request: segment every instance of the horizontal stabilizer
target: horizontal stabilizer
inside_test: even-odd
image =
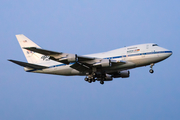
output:
[[[35,64],[27,63],[19,61],[13,60],[7,60],[10,61],[21,66],[34,69],[44,69],[49,67],[37,65]]]

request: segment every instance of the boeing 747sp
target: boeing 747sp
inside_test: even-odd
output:
[[[101,84],[104,84],[104,81],[111,81],[115,78],[126,78],[130,76],[130,71],[128,70],[138,67],[150,65],[150,69],[149,72],[152,73],[154,72],[153,68],[154,64],[164,60],[172,55],[172,51],[166,49],[158,46],[157,44],[152,43],[136,45],[121,48],[101,53],[86,55],[71,54],[62,52],[57,52],[43,49],[36,44],[32,41],[22,34],[18,35],[15,35],[25,56],[28,62],[24,62],[13,60],[8,60],[23,67],[26,72],[42,73],[59,75],[72,76],[76,75],[85,76],[85,81],[91,82],[100,81]]]

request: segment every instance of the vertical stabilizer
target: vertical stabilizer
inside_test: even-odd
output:
[[[27,47],[33,47],[40,48],[40,47],[24,35],[22,34],[18,34],[20,35],[16,35],[16,37],[18,41],[25,56],[29,64],[30,63],[39,63],[43,62],[41,58],[43,55],[36,53],[35,52],[24,49],[22,48]]]

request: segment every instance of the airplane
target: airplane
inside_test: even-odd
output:
[[[115,78],[127,78],[131,75],[129,70],[135,68],[150,65],[150,69],[149,72],[152,73],[154,72],[153,67],[155,64],[164,60],[172,55],[172,51],[158,46],[157,44],[153,43],[142,44],[125,47],[105,52],[93,54],[85,55],[70,54],[68,53],[51,51],[49,50],[43,49],[24,35],[19,33],[16,37],[25,56],[28,62],[23,62],[15,60],[8,60],[23,67],[26,72],[40,73],[49,74],[69,76],[73,76],[77,75],[82,76],[87,76],[83,79],[90,83],[97,81],[100,81],[100,84],[104,84],[104,81],[111,81]]]

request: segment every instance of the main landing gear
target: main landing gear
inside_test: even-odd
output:
[[[84,79],[84,80],[90,83],[93,82],[95,82],[96,81],[95,76],[97,74],[93,73],[89,75]]]
[[[154,73],[153,67],[154,65],[154,63],[150,64],[151,66],[150,67],[151,69],[149,71],[151,74]]]
[[[95,79],[90,78],[86,77],[84,80],[90,83],[93,82],[95,82]]]
[[[104,81],[99,81],[101,82],[99,83],[103,85],[104,83]]]
[[[100,79],[96,77],[98,76],[94,73],[91,74],[84,78],[84,80],[90,83],[97,81],[96,80],[101,82],[99,83],[103,85],[104,84],[105,76],[101,77]]]
[[[90,83],[94,82],[98,79],[93,78],[85,77],[84,80]],[[102,84],[104,84],[104,80],[100,80],[100,84],[104,85]]]

